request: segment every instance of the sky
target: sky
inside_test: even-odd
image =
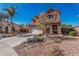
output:
[[[61,23],[66,24],[70,24],[75,26],[79,26],[79,4],[77,3],[0,3],[0,9],[5,8],[12,6],[16,6],[16,8],[17,6],[16,11],[18,15],[17,15],[13,18],[13,22],[19,24],[31,24],[32,20],[33,17],[37,16],[41,13],[43,12],[47,12],[49,8],[54,8],[60,11],[61,15],[60,14],[60,19]]]

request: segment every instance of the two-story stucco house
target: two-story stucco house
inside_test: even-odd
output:
[[[60,17],[60,12],[58,10],[51,8],[47,11],[47,12],[43,14],[44,19],[42,19],[47,21],[45,23],[46,27],[45,25],[46,29],[44,30],[45,34],[61,34],[61,29],[60,24],[61,26]],[[32,29],[39,29],[39,27],[37,26],[39,23],[41,19],[40,16],[35,17],[32,21],[32,24],[31,25]],[[51,26],[47,27],[48,23],[49,20],[50,21],[50,25]]]

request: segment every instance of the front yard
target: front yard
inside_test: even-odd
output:
[[[71,37],[67,37],[55,36],[42,36],[44,37],[44,41],[40,41],[36,42],[37,41],[32,41],[28,42],[26,41],[19,45],[15,47],[14,48],[17,54],[21,56],[68,56],[75,55],[73,56],[77,55],[75,56],[79,55],[78,51],[79,53],[79,39],[77,38],[72,37],[74,38]]]
[[[49,37],[49,36],[42,36],[43,37],[42,40],[39,39],[38,38],[36,39],[34,38],[34,40],[33,39],[32,40],[30,39],[15,47],[14,47],[15,50],[19,56],[20,55],[20,56],[51,56],[54,55],[55,57],[56,55],[65,55],[63,54],[63,50],[59,48],[59,46],[58,45],[61,43],[62,40],[61,37]],[[39,38],[41,38],[41,36],[38,36]],[[37,39],[38,39],[38,40]],[[55,39],[55,40],[54,40]],[[58,40],[57,40],[58,39]]]

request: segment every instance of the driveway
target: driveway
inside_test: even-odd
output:
[[[8,56],[15,55],[13,56],[17,55],[13,49],[13,47],[14,47],[22,43],[28,39],[29,38],[34,37],[30,35],[40,34],[37,32],[39,31],[35,32],[34,30],[34,32],[20,35],[12,37],[4,38],[1,40],[0,41],[0,57],[1,55],[4,56]]]
[[[18,45],[27,40],[27,38],[29,38],[33,36],[28,36],[31,34],[27,35],[29,34],[23,34],[25,35],[20,35],[12,37],[5,38],[1,40],[0,41],[1,42],[3,42],[11,46],[12,47],[14,47]]]
[[[42,34],[44,32],[41,30],[33,29],[31,34],[36,35]]]

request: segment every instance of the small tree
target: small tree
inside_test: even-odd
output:
[[[44,33],[46,28],[50,26],[51,22],[47,17],[47,15],[45,14],[41,14],[39,17],[40,21],[38,25],[41,30],[43,30],[43,34]]]

